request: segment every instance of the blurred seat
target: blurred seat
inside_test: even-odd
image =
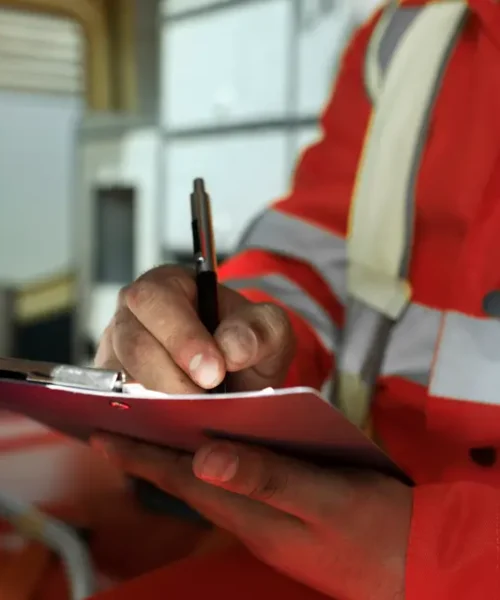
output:
[[[28,283],[9,285],[0,282],[0,355],[20,357],[31,360],[73,364],[79,362],[83,349],[79,347],[77,353],[74,336],[78,312],[77,293],[78,279],[74,273],[66,272]]]

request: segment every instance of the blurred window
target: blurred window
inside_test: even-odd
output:
[[[133,188],[116,186],[118,187],[100,188],[96,190],[96,222],[97,239],[95,249],[95,271],[94,282],[101,284],[118,284],[122,285],[130,283],[134,278],[134,254],[135,192]]]

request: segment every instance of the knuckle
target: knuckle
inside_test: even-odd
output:
[[[168,279],[168,283],[171,290],[177,293],[181,292],[183,296],[187,296],[189,298],[194,298],[196,295],[196,285],[193,277],[189,275],[187,271],[180,271],[176,272],[172,272]]]
[[[120,361],[126,369],[135,371],[142,368],[145,365],[153,363],[155,352],[155,343],[150,334],[142,327],[134,327],[130,321],[125,318],[121,321],[118,321],[116,325],[114,340],[115,351]]]
[[[145,332],[137,332],[135,335],[131,336],[129,345],[127,343],[127,356],[130,362],[138,367],[142,367],[149,364],[154,364],[154,353],[152,352],[153,348],[149,334]]]
[[[111,322],[108,326],[108,329],[112,336],[119,329],[132,325],[134,319],[127,307],[120,307],[115,313]]]
[[[267,338],[274,343],[279,345],[288,340],[291,335],[291,326],[286,312],[280,307],[271,303],[264,303],[257,306],[257,314],[259,321],[265,329]]]
[[[148,278],[138,279],[138,280],[123,290],[123,296],[124,304],[130,308],[130,310],[135,311],[143,309],[149,306],[154,301],[155,297],[158,293],[158,286],[155,281]]]
[[[169,461],[169,468],[162,468],[158,469],[158,475],[156,481],[159,487],[165,491],[169,491],[181,497],[185,496],[188,491],[188,484],[194,480],[191,470],[192,459],[190,455],[182,452],[172,452]]]
[[[115,357],[112,345],[112,336],[113,320],[105,329],[102,335],[95,353],[94,360],[94,366],[97,368],[105,368],[109,364],[116,362],[116,357]]]
[[[132,284],[123,290],[123,296],[125,304],[133,311],[141,310],[150,308],[159,302],[164,303],[170,299],[173,300],[185,297],[194,298],[196,293],[196,287],[193,279],[186,270],[176,267],[159,267],[148,272],[140,277]]]
[[[122,308],[120,307],[126,306],[126,300],[129,288],[132,286],[128,285],[123,287],[119,290],[117,301],[117,309]]]
[[[112,335],[112,332],[114,328],[114,317],[113,317],[104,330],[100,338],[98,346],[98,349],[101,349],[109,345],[110,340]]]
[[[284,494],[287,488],[288,482],[288,477],[286,473],[273,473],[275,472],[266,474],[266,475],[258,485],[253,488],[249,494],[249,497],[256,500],[267,502]]]

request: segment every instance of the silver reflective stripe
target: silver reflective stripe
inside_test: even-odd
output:
[[[280,275],[267,275],[263,277],[223,281],[225,285],[235,290],[254,289],[260,290],[280,301],[305,319],[308,324],[312,327],[327,350],[334,352],[338,351],[340,339],[340,332],[323,308],[318,304],[302,289],[290,280]]]
[[[475,318],[456,312],[446,312],[429,390],[432,395],[452,399],[500,405],[500,320]]]
[[[425,7],[401,7],[396,0],[390,2],[382,14],[369,42],[365,60],[365,86],[368,94],[373,103],[377,102],[383,86],[384,78],[398,45],[418,14]]]
[[[346,246],[343,238],[320,227],[276,210],[270,209],[262,214],[248,230],[239,247],[239,251],[254,248],[265,250],[275,254],[295,258],[311,265],[329,286],[336,297],[341,303],[345,304],[347,300],[346,277]]]
[[[414,7],[399,7],[391,16],[378,47],[378,55],[379,67],[383,78],[388,69],[393,56],[398,46],[404,35],[420,12],[425,7],[419,6]]]
[[[380,375],[401,377],[422,385],[427,386],[429,382],[433,359],[443,313],[439,311],[417,304],[410,304],[401,320],[392,329],[387,347],[380,370]],[[379,320],[379,314],[373,309],[355,305],[349,315],[346,327],[346,334],[349,339],[349,344],[339,360],[339,368],[348,373],[362,373],[364,366],[364,361],[372,346],[378,330]]]
[[[426,386],[429,384],[435,351],[444,312],[416,304],[411,304],[400,321],[393,328],[390,340],[382,367],[381,374],[385,376],[398,376]]]

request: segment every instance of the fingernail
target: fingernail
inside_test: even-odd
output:
[[[256,335],[251,328],[243,326],[235,326],[221,332],[217,340],[220,347],[224,354],[232,363],[244,365],[250,361],[256,354],[258,341]]]
[[[204,480],[212,482],[219,482],[223,483],[232,480],[235,476],[237,472],[239,463],[238,454],[229,450],[215,450],[211,449],[205,454],[198,454],[195,458],[193,466],[195,475]]]
[[[194,356],[189,365],[189,371],[194,381],[204,388],[210,389],[216,386],[221,380],[221,376],[219,363],[213,359],[204,357],[202,354]]]

